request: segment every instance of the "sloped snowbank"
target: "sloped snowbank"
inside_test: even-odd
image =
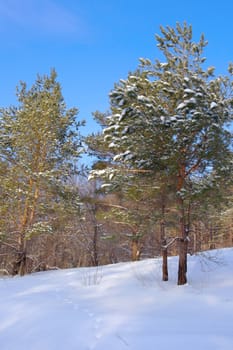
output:
[[[221,250],[206,252],[208,259],[202,255],[189,257],[189,272],[188,276],[189,284],[184,286],[176,286],[177,257],[169,258],[169,266],[170,282],[161,282],[161,261],[154,259],[133,263],[123,263],[96,268],[89,268],[62,270],[39,273],[23,277],[0,279],[0,350],[92,350],[122,350],[126,349],[139,350],[201,349],[210,350],[233,350],[233,248]]]

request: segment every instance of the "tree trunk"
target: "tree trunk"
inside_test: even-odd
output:
[[[26,228],[32,225],[36,213],[36,209],[39,196],[39,187],[38,183],[33,182],[33,180],[29,178],[29,193],[33,193],[33,201],[32,202],[31,207],[30,205],[30,201],[29,197],[26,199],[23,214],[20,221],[19,231],[18,244],[19,247],[18,252],[18,257],[14,265],[14,274],[18,274],[21,276],[25,275],[27,271],[27,265],[26,267],[27,257],[27,241],[25,235]],[[34,191],[35,192],[33,192],[33,188],[35,185]]]
[[[181,223],[181,237],[178,242],[179,242],[179,257],[178,276],[178,285],[182,285],[187,283],[187,275],[186,277],[187,271],[187,263],[188,243],[188,230],[185,224],[185,217],[184,208],[182,208]]]
[[[177,284],[179,285],[183,285],[187,283],[187,263],[188,241],[188,230],[186,229],[185,220],[185,210],[184,201],[180,194],[178,196],[178,203],[180,210],[180,239],[178,240],[179,244],[179,255],[178,276],[178,280]],[[178,178],[177,189],[178,193],[181,191],[184,185],[185,181],[186,173],[185,166],[184,164],[180,164],[180,168]]]
[[[137,239],[133,239],[132,241],[131,248],[131,260],[134,261],[138,261],[140,258],[140,250],[139,243]]]
[[[26,262],[27,258],[26,245],[26,240],[24,239],[22,239],[19,249],[17,253],[17,257],[13,265],[13,274],[16,275],[24,276],[26,273]]]
[[[99,265],[98,256],[98,225],[97,222],[94,226],[93,244],[93,262],[94,266],[98,266]]]
[[[188,244],[187,240],[181,239],[180,238],[179,245],[179,257],[178,276],[178,285],[183,285],[187,283],[187,275],[186,277],[187,271],[187,252]]]
[[[167,248],[163,248],[165,249],[162,249],[162,280],[164,281],[168,281],[168,266],[167,259],[168,255],[167,252]]]
[[[168,265],[167,258],[168,256],[166,244],[165,229],[165,206],[163,203],[161,210],[162,218],[160,224],[160,234],[162,250],[162,281],[168,281]]]
[[[25,251],[23,251],[20,257],[20,259],[18,273],[20,276],[24,276],[27,272],[27,265],[26,263],[27,261],[26,248]]]

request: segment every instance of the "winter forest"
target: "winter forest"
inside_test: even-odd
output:
[[[214,67],[207,65],[204,53],[207,42],[203,34],[197,42],[193,40],[192,25],[177,23],[175,27],[161,27],[156,39],[158,56],[152,59],[140,58],[137,69],[125,78],[118,81],[109,93],[109,111],[93,111],[94,120],[99,124],[99,132],[84,137],[80,130],[85,121],[79,120],[78,108],[67,108],[56,72],[53,68],[49,75],[38,75],[30,88],[22,81],[17,88],[18,105],[0,109],[0,275],[24,275],[34,272],[63,268],[97,266],[156,257],[162,257],[161,280],[169,281],[168,256],[177,256],[177,285],[187,284],[187,256],[206,250],[233,246],[233,151],[232,144],[233,102],[233,63],[226,67],[226,75],[216,75]],[[85,165],[83,155],[90,160]]]

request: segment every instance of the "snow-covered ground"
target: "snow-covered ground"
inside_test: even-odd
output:
[[[23,277],[7,278],[0,279],[0,350],[7,350],[124,350],[128,349],[137,350],[169,350],[173,349],[206,350],[233,350],[233,248],[207,252],[209,259],[198,256],[189,257],[189,284],[184,286],[176,286],[177,257],[169,258],[170,282],[162,282],[160,277],[161,261],[153,259],[132,263],[123,263],[97,268],[89,268],[62,270],[39,273]]]

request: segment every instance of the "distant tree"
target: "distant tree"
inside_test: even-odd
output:
[[[78,199],[77,190],[69,185],[69,181],[77,170],[77,161],[82,150],[79,132],[79,128],[82,123],[77,121],[76,116],[78,112],[77,108],[68,109],[62,96],[60,84],[56,81],[57,75],[53,69],[49,75],[38,76],[31,88],[27,89],[26,83],[21,82],[17,90],[18,106],[2,109],[0,116],[0,187],[1,237],[8,238],[17,255],[14,267],[14,273],[25,274],[27,255],[27,243],[33,236],[43,233],[52,233],[54,222],[67,211],[78,210]],[[15,236],[17,241],[11,241]]]
[[[102,138],[113,154],[112,167],[101,172],[95,171],[96,175],[108,177],[110,183],[114,183],[114,175],[119,165],[130,170],[147,171],[161,175],[164,183],[170,184],[174,191],[178,213],[180,230],[176,240],[179,245],[178,285],[185,284],[187,280],[187,257],[189,237],[192,199],[203,194],[207,196],[209,191],[223,178],[228,182],[232,169],[232,136],[227,126],[232,120],[232,108],[233,104],[232,83],[233,66],[229,64],[229,75],[214,77],[214,67],[203,69],[204,58],[202,54],[207,43],[202,35],[199,42],[193,42],[192,37],[192,27],[185,23],[181,26],[178,22],[175,28],[167,27],[161,27],[161,36],[156,36],[158,47],[164,56],[164,62],[157,59],[153,65],[149,59],[140,59],[141,65],[134,74],[130,73],[127,79],[119,82],[110,93],[111,113],[106,119],[107,124],[103,131]],[[165,188],[162,184],[161,191]]]

